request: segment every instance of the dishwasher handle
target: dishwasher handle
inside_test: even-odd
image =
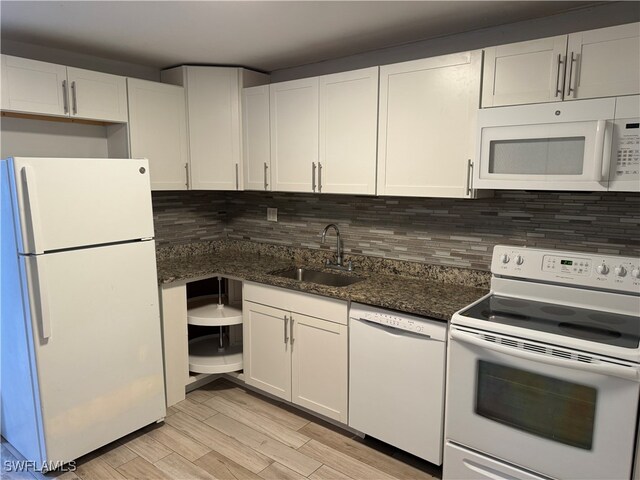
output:
[[[410,336],[422,339],[428,340],[432,340],[431,335],[413,332],[404,329],[396,328],[382,324],[361,317],[359,318],[352,318],[352,320],[358,321],[364,323],[368,326],[370,326],[384,331],[390,335],[398,337],[403,336]]]

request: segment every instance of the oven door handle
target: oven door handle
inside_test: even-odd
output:
[[[450,334],[452,339],[471,344],[483,348],[527,360],[567,368],[586,371],[592,373],[613,376],[637,382],[640,382],[640,371],[636,367],[617,365],[599,361],[596,363],[588,363],[557,357],[548,356],[543,354],[533,353],[483,340],[473,334],[460,331],[461,330],[451,329]]]

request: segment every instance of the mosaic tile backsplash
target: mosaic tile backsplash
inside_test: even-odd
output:
[[[159,246],[224,238],[314,249],[335,249],[335,234],[330,230],[325,244],[321,244],[320,232],[329,222],[339,225],[345,253],[359,254],[425,263],[488,270],[494,244],[508,244],[633,256],[640,256],[640,194],[496,191],[494,198],[475,200],[306,194],[263,192],[154,192],[153,198],[156,239]],[[266,207],[278,208],[278,222],[267,222]]]

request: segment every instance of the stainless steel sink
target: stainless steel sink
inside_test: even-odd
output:
[[[288,269],[271,272],[269,273],[272,275],[293,279],[299,281],[303,281],[310,282],[327,286],[338,287],[344,287],[364,280],[363,278],[347,275],[337,274],[298,267],[293,267]]]

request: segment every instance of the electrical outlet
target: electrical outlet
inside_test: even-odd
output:
[[[267,219],[268,221],[277,222],[277,208],[267,208]]]

